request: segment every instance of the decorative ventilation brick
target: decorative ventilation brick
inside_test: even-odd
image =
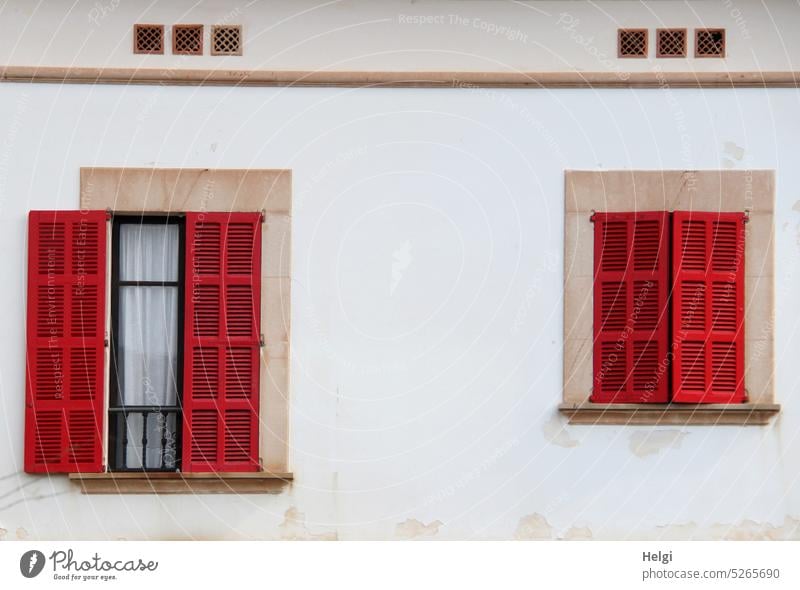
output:
[[[618,29],[618,57],[623,58],[633,58],[646,57],[648,53],[648,33],[647,29]]]
[[[657,57],[661,58],[682,57],[686,57],[687,53],[687,34],[686,29],[657,29]]]
[[[135,24],[133,37],[134,43],[134,54],[164,54],[164,26],[153,24]]]
[[[173,26],[172,35],[172,48],[173,54],[188,55],[203,55],[203,25],[197,24],[182,24]]]
[[[242,55],[242,38],[240,25],[212,25],[211,46],[211,55]]]
[[[726,54],[725,35],[725,29],[695,29],[695,57],[699,58],[708,57],[724,58]]]

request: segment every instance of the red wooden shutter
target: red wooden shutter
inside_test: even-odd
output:
[[[664,403],[668,401],[668,371],[666,362],[668,342],[668,263],[669,257],[667,212],[630,212],[626,213],[594,213],[594,282],[593,295],[594,319],[593,390],[591,400],[597,403]]]
[[[184,367],[182,469],[189,472],[231,472],[256,471],[260,468],[258,456],[261,235],[261,215],[257,213],[188,213],[186,220],[186,282]]]
[[[51,472],[102,472],[104,346],[106,253],[106,213],[102,211],[31,211],[29,218],[26,412],[25,437],[25,469],[28,473]]]
[[[689,212],[676,211],[673,215],[673,346],[675,354],[673,364],[674,401],[692,403],[736,403],[745,401],[743,372],[744,356],[744,213]]]

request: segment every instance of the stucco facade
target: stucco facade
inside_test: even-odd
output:
[[[0,248],[4,253],[0,306],[4,311],[0,361],[0,539],[800,539],[800,413],[794,369],[800,350],[795,304],[800,298],[800,170],[797,165],[800,97],[797,88],[676,88],[655,82],[648,88],[497,88],[253,87],[177,84],[181,69],[382,72],[604,72],[791,72],[800,60],[800,39],[790,34],[800,21],[800,9],[791,3],[626,3],[502,3],[488,2],[340,3],[303,12],[296,1],[240,9],[218,4],[163,3],[144,15],[128,3],[81,3],[69,10],[11,1],[0,14],[0,63],[16,67],[149,68],[177,73],[173,82],[138,85],[1,82],[0,95]],[[263,315],[283,314],[279,302],[290,297],[287,343],[274,353],[286,362],[274,377],[286,386],[285,420],[275,422],[265,399],[266,457],[277,446],[293,479],[261,494],[85,494],[68,476],[23,474],[27,214],[34,209],[79,209],[82,173],[94,168],[287,170],[291,207],[279,207],[263,253],[278,295],[263,304]],[[771,241],[775,269],[761,277],[775,298],[772,313],[748,322],[751,339],[769,341],[775,369],[753,374],[781,411],[764,425],[574,425],[558,410],[565,398],[565,283],[570,266],[565,264],[565,172],[570,170],[766,171],[774,183]],[[246,40],[242,57],[137,56],[129,48],[133,22],[241,22]],[[726,26],[729,57],[724,60],[616,60],[617,27]],[[400,16],[455,15],[517,29],[516,39],[479,26],[400,21]],[[606,66],[587,47],[594,46],[614,55]],[[121,197],[135,203],[138,191],[126,189]],[[588,46],[576,41],[572,33],[594,38]],[[110,189],[101,183],[103,204]]]

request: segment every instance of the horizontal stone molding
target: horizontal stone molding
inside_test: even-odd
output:
[[[800,86],[800,72],[793,71],[689,72],[522,72],[460,71],[338,71],[322,70],[312,71],[266,70],[121,68],[37,66],[0,66],[0,82],[24,82],[102,84],[253,86],[418,87],[571,88],[700,88],[765,87],[794,88]]]

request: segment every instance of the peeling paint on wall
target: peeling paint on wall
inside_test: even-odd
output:
[[[541,514],[535,513],[521,518],[516,530],[515,537],[518,540],[543,540],[552,538],[553,531],[551,526]]]
[[[800,540],[800,519],[786,516],[781,525],[774,525],[770,523],[761,523],[748,519],[743,520],[736,524],[716,523],[706,528],[700,527],[694,522],[666,525],[657,528],[656,538],[662,540],[723,540],[746,541],[771,540]]]
[[[739,161],[743,159],[745,151],[742,147],[738,146],[735,142],[726,141],[724,145],[724,153],[729,156],[730,156]]]
[[[683,439],[689,433],[676,430],[660,430],[658,431],[639,431],[632,434],[629,441],[629,447],[632,453],[641,458],[657,454],[663,450],[680,448]]]
[[[554,444],[560,446],[567,448],[572,448],[576,447],[581,443],[572,437],[566,427],[567,422],[566,418],[562,418],[560,414],[555,413],[543,426],[543,431],[545,439]]]
[[[592,540],[593,536],[591,530],[587,527],[574,527],[574,526],[567,530],[565,534],[560,538],[564,540],[574,541],[585,540]]]
[[[396,525],[396,536],[401,539],[410,539],[424,537],[431,537],[436,535],[443,523],[438,520],[434,520],[427,525],[416,519],[409,519]]]
[[[307,528],[305,513],[298,511],[295,507],[291,507],[285,511],[284,521],[279,526],[282,540],[309,540],[334,541],[338,539],[337,532],[313,533]]]

